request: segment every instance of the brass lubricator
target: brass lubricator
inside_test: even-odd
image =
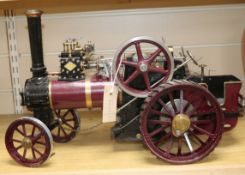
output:
[[[177,114],[174,118],[172,122],[172,132],[174,136],[178,137],[184,134],[190,127],[191,122],[189,116],[188,116],[184,114]]]
[[[80,46],[79,42],[74,39],[70,40],[66,40],[63,44],[63,52],[68,53],[69,53],[70,58],[71,57],[71,53],[76,50],[79,50],[77,51],[81,50],[81,46]]]

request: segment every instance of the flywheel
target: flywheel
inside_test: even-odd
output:
[[[136,37],[126,42],[119,48],[114,57],[112,66],[113,74],[115,77],[120,88],[130,95],[143,98],[148,96],[149,93],[161,83],[165,83],[172,79],[174,64],[172,56],[167,48],[161,43],[153,40],[152,38],[143,36],[145,37]]]

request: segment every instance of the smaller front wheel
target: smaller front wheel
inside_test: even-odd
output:
[[[18,163],[25,166],[32,167],[40,166],[42,164],[49,158],[52,152],[53,144],[53,140],[50,132],[46,125],[39,120],[35,118],[29,117],[23,117],[18,119],[11,123],[6,132],[5,139],[5,144],[8,151],[11,157]]]
[[[54,111],[55,113],[56,119],[58,123],[56,127],[52,129],[52,135],[55,142],[60,143],[65,143],[71,141],[76,135],[80,128],[80,118],[76,110],[72,109],[66,109],[60,110],[62,109],[58,109]]]

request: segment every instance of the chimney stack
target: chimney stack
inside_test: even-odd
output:
[[[43,12],[40,10],[33,9],[31,10],[27,10],[25,13],[27,17],[28,26],[30,45],[31,51],[32,65],[31,72],[32,70],[33,77],[45,77],[47,76],[46,67],[44,66],[43,55],[42,39],[41,20],[41,16]]]

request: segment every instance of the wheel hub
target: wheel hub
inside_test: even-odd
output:
[[[32,142],[30,138],[28,137],[24,137],[22,141],[22,144],[24,148],[28,149],[32,147]]]
[[[61,124],[62,126],[63,122],[61,118],[57,118],[57,120],[60,126]]]
[[[174,118],[172,122],[172,132],[174,136],[178,137],[184,134],[190,127],[191,122],[189,116],[188,116],[185,114],[177,114]]]
[[[147,72],[148,70],[148,65],[145,63],[141,63],[139,66],[140,71],[143,72]]]

